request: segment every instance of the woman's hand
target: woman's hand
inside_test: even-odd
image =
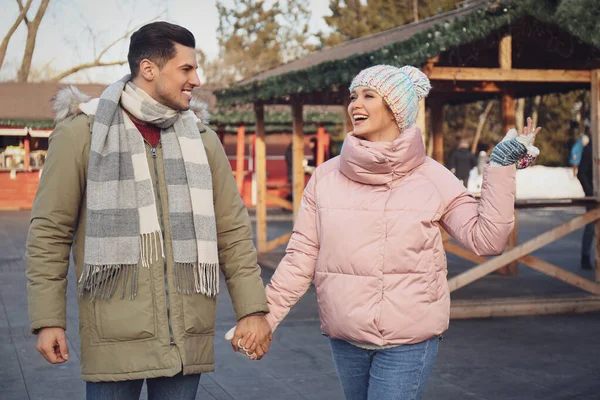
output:
[[[522,134],[518,134],[516,129],[509,130],[504,139],[494,147],[490,156],[490,165],[497,165],[506,166],[515,164],[518,169],[522,169],[531,165],[540,153],[538,148],[533,146],[533,142],[542,127],[533,128],[532,119],[528,117],[526,126]]]

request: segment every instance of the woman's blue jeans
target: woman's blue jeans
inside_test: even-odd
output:
[[[438,349],[439,337],[434,338],[417,344],[399,346],[381,350],[366,350],[342,340],[330,339],[330,344],[334,362],[346,400],[416,400],[421,398],[434,365]]]
[[[200,374],[190,375],[184,375],[180,373],[172,377],[168,377],[152,378],[146,379],[149,400],[195,400],[200,377]],[[112,382],[86,382],[86,400],[139,400],[140,395],[144,379],[132,380]]]

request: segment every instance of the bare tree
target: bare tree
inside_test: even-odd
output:
[[[18,27],[25,18],[28,11],[31,5],[32,0],[28,0],[24,7],[21,7],[20,12],[13,24],[9,29],[0,46],[0,67],[1,69],[5,58],[9,42],[12,36]]]
[[[539,110],[542,100],[542,95],[538,95],[534,97],[531,112],[532,123],[535,128],[538,124]]]
[[[479,117],[478,124],[474,138],[471,148],[471,153],[476,154],[476,150],[484,127],[489,114],[493,107],[495,102],[494,100],[490,100],[487,104],[485,109],[483,113]]]
[[[524,126],[525,120],[524,122],[525,114],[525,98],[520,98],[516,100],[515,121],[516,128],[518,132],[523,132]]]
[[[31,66],[38,30],[47,8],[50,0],[42,0],[34,19],[30,21],[25,14],[24,19],[27,29],[27,36],[25,48],[21,65],[17,77],[18,82],[27,82]],[[22,13],[25,8],[20,0],[16,0]]]
[[[113,41],[100,52],[93,61],[79,64],[64,71],[54,76],[50,81],[57,82],[63,79],[82,70],[91,68],[96,67],[102,67],[120,65],[126,64],[127,60],[109,61],[108,62],[102,61],[102,57],[114,46],[123,40],[127,39],[138,27],[136,27],[128,31],[120,37]]]

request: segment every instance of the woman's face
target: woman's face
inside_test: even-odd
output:
[[[350,103],[348,107],[348,112],[353,124],[354,130],[354,134],[370,141],[391,141],[398,137],[400,133],[393,114],[385,103],[383,98],[374,90],[367,87],[359,86],[354,89],[350,95]]]

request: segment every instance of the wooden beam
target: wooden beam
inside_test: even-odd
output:
[[[268,242],[265,247],[265,251],[263,252],[269,252],[275,249],[280,246],[288,243],[290,238],[292,234],[291,232],[284,234]]]
[[[258,252],[264,252],[267,245],[267,227],[266,184],[266,148],[264,122],[264,104],[256,102],[254,106],[256,125],[256,137],[255,152],[256,158],[255,167],[257,179],[257,192],[256,215],[256,224],[257,246]]]
[[[431,118],[433,141],[433,158],[440,163],[444,165],[444,146],[443,123],[444,117],[443,104],[438,101],[432,101],[430,106],[431,114]]]
[[[478,255],[455,243],[448,241],[444,242],[444,249],[448,252],[462,258],[477,264],[482,264],[488,261],[488,259],[482,256]]]
[[[596,69],[591,72],[591,94],[590,98],[591,112],[591,124],[590,128],[591,142],[593,154],[593,176],[594,198],[600,199],[600,167],[599,163],[600,157],[600,70]],[[595,280],[600,283],[600,221],[597,221],[594,228],[595,232],[595,236],[594,240],[595,244]]]
[[[23,143],[24,147],[24,167],[25,171],[30,171],[30,158],[31,150],[30,152],[31,146],[31,136],[28,134],[24,139]]]
[[[512,69],[512,35],[508,34],[502,37],[499,43],[498,56],[499,54],[499,64],[501,69]]]
[[[293,206],[292,202],[273,195],[272,195],[268,193],[266,195],[266,199],[267,201],[280,207],[290,211],[293,211]]]
[[[325,128],[321,125],[319,125],[317,129],[317,153],[316,166],[318,166],[322,164],[325,160]]]
[[[580,296],[578,297],[557,297],[535,298],[503,299],[475,300],[453,300],[451,304],[450,318],[453,319],[504,317],[524,316],[531,315],[544,315],[570,313],[580,313],[600,311],[600,296]]]
[[[600,285],[592,281],[558,267],[545,261],[530,255],[519,258],[519,262],[533,269],[560,280],[566,283],[574,286],[591,293],[600,295]],[[452,242],[445,242],[444,247],[446,251],[459,257],[478,264],[482,264],[488,261],[488,258],[480,256]]]
[[[422,68],[421,68],[423,73],[428,77],[430,77],[432,70],[433,72],[434,67],[439,61],[439,56],[434,56],[436,57],[430,57],[427,62],[427,63],[424,64]]]
[[[236,155],[236,184],[238,188],[239,193],[243,196],[243,185],[245,176],[244,172],[245,162],[245,125],[239,125],[237,132]]]
[[[578,275],[565,270],[545,261],[530,255],[519,258],[519,262],[533,269],[560,280],[566,283],[584,290],[593,294],[600,294],[600,284],[595,283],[595,282],[584,278]]]
[[[435,66],[431,72],[430,77],[430,81],[468,81],[509,82],[547,82],[570,83],[587,83],[591,81],[591,75],[589,70],[555,70],[533,69],[517,69],[483,68],[451,67],[439,67]]]
[[[427,138],[426,115],[426,103],[425,98],[419,100],[418,108],[418,112],[416,122],[417,127],[421,130],[421,134],[425,147],[427,144]]]
[[[471,283],[485,276],[507,264],[527,255],[536,250],[584,226],[589,223],[600,219],[600,209],[595,209],[575,218],[516,247],[507,251],[501,255],[456,276],[448,280],[449,290],[454,291]]]
[[[515,127],[516,121],[515,111],[516,105],[514,94],[510,92],[506,92],[502,94],[501,104],[503,123],[503,134]],[[499,47],[499,54],[498,52],[500,71],[510,71],[512,67],[512,35],[506,35],[500,40]],[[509,237],[507,247],[509,249],[516,247],[518,243],[518,222],[517,213],[515,210],[514,217],[515,225]],[[497,271],[504,275],[515,276],[518,271],[518,263],[515,260]]]
[[[302,103],[297,99],[293,98],[291,102],[293,129],[292,139],[293,143],[292,150],[293,155],[292,162],[293,166],[292,179],[292,185],[294,213],[294,220],[296,219],[301,202],[303,190],[305,185],[304,168],[303,164],[304,160],[304,141]]]

